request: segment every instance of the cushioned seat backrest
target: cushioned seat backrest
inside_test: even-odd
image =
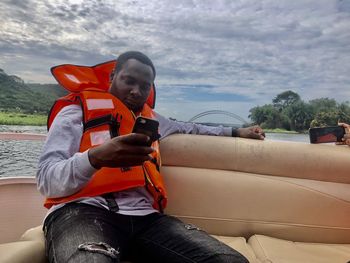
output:
[[[164,139],[161,145],[166,146],[161,149],[163,165],[168,166],[173,166],[227,170],[269,175],[288,177],[310,179],[322,181],[344,183],[350,184],[350,175],[349,177],[350,165],[349,159],[350,153],[348,147],[323,145],[313,145],[302,143],[287,142],[261,141],[249,139],[223,137],[184,135],[173,135]]]
[[[350,243],[350,188],[348,172],[350,168],[350,150],[346,147],[311,145],[300,143],[289,143],[251,140],[239,138],[227,138],[211,136],[173,135],[161,141],[161,149],[163,165],[161,169],[168,190],[169,200],[166,212],[175,215],[188,222],[198,225],[212,234],[230,236],[241,236],[248,238],[254,234],[261,234],[295,241],[310,242],[339,243]]]

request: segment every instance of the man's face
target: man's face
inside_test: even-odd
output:
[[[154,78],[153,72],[151,67],[135,59],[130,59],[125,62],[122,68],[114,77],[109,92],[123,102],[130,110],[136,112],[141,110],[148,97]]]

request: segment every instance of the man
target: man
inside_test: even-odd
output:
[[[175,218],[159,212],[165,207],[166,194],[161,179],[154,187],[152,179],[160,176],[153,161],[158,157],[155,143],[149,146],[149,137],[145,135],[125,132],[125,125],[130,130],[131,123],[127,123],[128,115],[140,114],[156,118],[160,124],[159,130],[162,137],[175,133],[191,133],[264,139],[263,131],[258,127],[254,127],[234,129],[221,127],[210,127],[188,123],[183,123],[169,120],[148,109],[145,103],[156,75],[155,69],[150,59],[140,52],[125,52],[118,57],[109,93],[83,92],[79,99],[82,105],[74,104],[63,107],[54,120],[49,131],[47,140],[40,158],[37,176],[38,188],[47,199],[45,205],[50,208],[49,213],[44,222],[47,254],[50,262],[117,262],[127,259],[137,262],[248,262],[240,253],[211,237],[203,231],[185,224]],[[119,122],[121,135],[113,138],[105,139],[104,143],[92,143],[96,135],[104,134],[97,125],[87,125],[101,117],[94,117],[92,109],[96,109],[96,97],[107,104],[109,99],[114,100],[117,112],[112,115],[118,117],[122,111],[123,119]],[[139,181],[139,167],[143,171],[141,183],[129,183],[127,174]],[[108,179],[113,183],[107,184]]]

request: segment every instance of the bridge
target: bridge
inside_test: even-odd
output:
[[[219,110],[209,110],[211,111],[206,111],[198,114],[193,117],[192,118],[188,120],[188,122],[192,122],[199,118],[204,117],[202,116],[213,115],[225,115],[232,118],[236,120],[238,120],[244,124],[248,124],[248,122],[243,118],[238,115],[227,111]]]

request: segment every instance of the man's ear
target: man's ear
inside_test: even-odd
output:
[[[115,73],[113,70],[110,75],[110,82],[112,82],[114,77]]]

